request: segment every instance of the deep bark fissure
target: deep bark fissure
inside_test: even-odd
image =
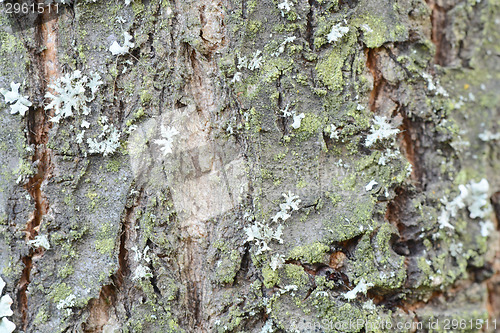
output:
[[[205,277],[202,271],[201,258],[205,257],[205,250],[201,244],[201,237],[208,237],[208,235],[200,235],[190,234],[189,228],[193,221],[191,221],[182,227],[184,235],[182,241],[182,245],[179,251],[181,258],[180,278],[187,289],[183,302],[186,309],[184,319],[185,324],[194,332],[203,332],[203,323],[201,319],[201,305],[203,298],[203,281]],[[209,86],[211,79],[208,72],[212,64],[201,54],[194,49],[188,46],[188,60],[193,71],[187,88],[188,88],[195,101],[196,109],[204,123],[200,125],[208,130],[207,135],[207,139],[210,135],[210,131],[209,124],[215,115],[210,111],[213,106],[214,90]]]
[[[127,301],[128,296],[119,294],[126,291],[126,287],[130,281],[130,271],[129,252],[127,248],[127,244],[130,238],[130,231],[135,215],[135,210],[140,204],[143,193],[142,187],[139,191],[131,191],[137,195],[131,198],[132,202],[127,205],[121,221],[121,227],[119,240],[118,261],[118,269],[110,278],[112,283],[102,287],[98,298],[92,299],[89,303],[88,307],[89,311],[89,316],[84,325],[84,332],[91,333],[102,332],[103,326],[110,322],[110,311],[115,308],[120,299],[123,300],[122,304],[127,315],[130,310]]]
[[[422,169],[424,150],[421,146],[420,139],[428,134],[422,121],[409,115],[405,105],[401,104],[398,95],[399,87],[387,81],[380,67],[383,62],[379,57],[385,55],[404,71],[407,77],[412,77],[411,73],[397,60],[397,56],[391,47],[382,47],[375,49],[368,49],[366,53],[367,57],[367,67],[373,77],[373,88],[370,94],[369,105],[372,112],[376,114],[381,114],[385,112],[384,116],[402,119],[398,136],[400,151],[412,165],[411,180],[412,185],[404,184],[395,188],[395,197],[388,202],[384,218],[398,229],[398,234],[391,239],[390,244],[395,253],[405,258],[404,263],[406,274],[406,287],[389,292],[382,290],[373,289],[368,292],[368,296],[374,300],[375,304],[391,309],[399,307],[407,312],[411,311],[412,302],[403,303],[403,299],[408,292],[407,288],[411,288],[411,282],[412,267],[419,266],[415,259],[424,251],[423,240],[420,236],[420,228],[415,223],[417,216],[415,216],[412,202],[419,192],[425,189],[426,178]],[[384,100],[391,100],[394,108],[386,110],[379,110]]]
[[[314,16],[314,7],[317,5],[316,0],[308,0],[309,6],[309,10],[307,14],[307,22],[306,27],[305,38],[308,43],[310,49],[314,51],[314,28],[313,24]]]
[[[422,188],[425,184],[423,184],[423,171],[421,170],[420,155],[418,151],[419,149],[420,143],[418,140],[419,136],[424,135],[423,130],[419,130],[420,126],[420,123],[411,119],[403,108],[400,113],[403,117],[403,122],[401,126],[401,132],[400,137],[402,138],[401,142],[401,146],[404,153],[406,157],[412,166],[412,178],[415,184],[418,188]]]
[[[404,106],[399,102],[397,94],[397,87],[392,86],[384,77],[377,63],[380,51],[384,50],[388,57],[394,61],[397,65],[403,69],[408,77],[412,77],[410,72],[403,65],[397,61],[397,57],[390,48],[380,48],[376,49],[367,49],[367,66],[373,77],[373,88],[370,94],[369,106],[372,112],[377,113],[379,105],[378,101],[384,99],[389,99],[394,103],[395,108],[390,116],[400,115],[403,120],[400,129],[401,147],[404,154],[412,166],[412,177],[416,186],[421,187],[423,174],[420,164],[420,155],[424,153],[419,151],[420,144],[418,138],[424,136],[424,130],[420,123],[416,120],[411,118],[408,114]]]
[[[247,2],[246,0],[242,0],[241,2],[242,18],[245,19],[247,18]]]
[[[452,43],[448,40],[448,36],[446,34],[446,28],[449,23],[448,12],[454,7],[446,8],[441,6],[434,0],[426,0],[427,3],[431,10],[431,24],[432,28],[431,33],[431,41],[435,44],[436,48],[434,62],[439,65],[444,66],[448,65],[452,59]]]
[[[411,216],[406,216],[411,214],[411,209],[408,207],[413,196],[409,190],[403,187],[399,187],[395,189],[396,194],[395,198],[388,203],[385,218],[398,228],[399,234],[399,239],[392,243],[393,250],[400,255],[407,257],[419,255],[424,250],[423,243],[423,239],[419,237],[419,226],[406,225],[405,221],[411,221]]]
[[[376,49],[367,49],[366,56],[367,60],[366,64],[368,69],[371,73],[373,78],[373,87],[369,99],[369,107],[372,112],[376,112],[377,108],[377,101],[386,83],[378,67],[377,62],[378,52],[381,50],[378,48]]]
[[[283,89],[281,85],[281,73],[276,81],[276,87],[278,91],[278,96],[277,103],[278,109],[277,122],[276,120],[277,125],[281,132],[282,132],[283,136],[286,135],[287,129],[287,118],[283,112],[285,110],[289,107],[288,103],[284,108],[283,105],[283,93],[284,95]]]
[[[36,167],[36,172],[28,181],[25,187],[34,202],[34,210],[27,223],[25,231],[27,240],[32,240],[37,236],[44,216],[49,208],[49,202],[41,187],[51,176],[52,165],[51,160],[52,152],[47,146],[51,124],[45,111],[43,106],[29,108],[28,114],[28,143],[34,145],[34,153],[31,161]],[[45,12],[38,18],[42,23],[35,28],[35,40],[38,46],[36,50],[30,50],[34,65],[33,70],[38,80],[39,93],[44,94],[49,90],[48,85],[58,76],[57,57],[57,17],[55,13]],[[25,331],[28,326],[28,300],[27,289],[31,279],[30,276],[34,257],[44,254],[43,248],[30,249],[28,254],[22,258],[24,266],[18,288],[18,300],[22,318],[22,326]]]

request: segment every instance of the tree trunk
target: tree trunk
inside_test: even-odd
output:
[[[408,0],[136,0],[128,1],[79,0],[75,3],[48,6],[36,19],[0,17],[0,86],[16,96],[9,101],[7,91],[0,115],[0,275],[6,285],[2,295],[10,295],[16,332],[407,332],[441,330],[494,331],[500,315],[500,261],[497,226],[500,213],[500,74],[500,1]],[[24,117],[14,105],[23,99],[10,90],[11,83],[21,83],[19,93],[30,101]]]

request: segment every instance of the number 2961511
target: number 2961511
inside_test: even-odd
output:
[[[43,3],[18,3],[6,2],[0,1],[0,13],[5,14],[22,15],[35,14],[39,14],[41,15],[45,13],[48,14],[53,13],[58,14],[60,8],[58,2],[51,5],[47,5]]]

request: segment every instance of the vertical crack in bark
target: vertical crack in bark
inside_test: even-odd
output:
[[[43,185],[50,177],[52,168],[51,163],[52,151],[47,147],[49,131],[51,124],[43,106],[30,109],[28,115],[28,141],[35,146],[32,162],[36,167],[36,173],[29,180],[25,187],[33,199],[35,204],[34,210],[27,222],[26,229],[26,240],[31,240],[38,234],[43,218],[49,208],[49,202],[43,191]],[[31,55],[34,63],[34,72],[36,73],[41,94],[46,94],[48,83],[54,80],[58,75],[57,48],[57,17],[54,11],[45,11],[41,18],[42,23],[35,30],[35,39],[38,45],[38,50],[34,50]],[[28,254],[21,259],[25,266],[18,287],[18,294],[19,306],[22,317],[22,326],[25,331],[28,325],[28,297],[26,292],[30,281],[30,275],[34,258],[43,254],[43,249],[30,249]]]
[[[184,322],[191,332],[205,332],[204,325],[201,314],[204,295],[204,283],[206,276],[203,267],[203,259],[206,255],[206,248],[202,245],[208,237],[207,232],[206,221],[199,221],[197,216],[191,216],[181,220],[181,237],[182,241],[179,253],[180,278],[186,286],[186,291],[183,302],[186,308]],[[212,62],[206,59],[195,50],[188,47],[188,63],[192,69],[192,76],[186,88],[193,97],[196,105],[196,109],[200,115],[198,128],[205,132],[202,136],[209,146],[210,134],[210,122],[215,115],[215,110],[217,106],[216,92],[214,88],[211,76],[215,74],[216,68]]]
[[[431,27],[432,25],[431,38],[432,42],[435,44],[436,48],[434,62],[439,65],[444,66],[448,65],[452,60],[453,56],[452,51],[452,44],[448,37],[446,33],[447,27],[449,25],[448,12],[452,8],[446,8],[440,5],[434,0],[426,0],[427,3],[431,10]]]
[[[373,77],[373,86],[372,90],[370,94],[369,102],[370,110],[375,113],[377,109],[377,102],[382,91],[386,83],[378,67],[377,63],[378,53],[381,50],[378,48],[374,49],[367,49],[366,56],[368,61],[366,62],[368,70],[370,71]]]
[[[220,0],[206,0],[198,2],[194,10],[198,10],[201,26],[199,33],[201,43],[194,45],[181,45],[184,49],[181,67],[187,67],[190,74],[184,87],[182,93],[193,99],[197,114],[196,119],[192,119],[193,125],[193,131],[190,144],[200,147],[206,146],[217,155],[217,149],[214,148],[212,140],[211,127],[224,108],[221,102],[226,100],[225,91],[220,83],[219,71],[216,58],[219,50],[227,45],[223,11]],[[210,238],[211,221],[206,219],[212,207],[206,207],[199,213],[190,212],[179,219],[180,242],[178,250],[179,278],[186,287],[182,301],[185,314],[181,321],[186,330],[192,332],[207,332],[212,324],[204,317],[204,305],[209,303],[209,294],[205,291],[210,282],[207,275],[206,265],[204,259],[207,255],[207,249]],[[203,191],[203,186],[211,186],[209,182],[200,181],[198,191]],[[214,163],[211,167],[214,172],[220,163]],[[178,9],[180,12],[182,4],[177,2]],[[214,156],[216,160],[220,161],[220,156]],[[191,194],[195,197],[199,196],[195,193]]]
[[[412,76],[395,58],[396,57],[391,49],[387,48],[380,48],[376,49],[368,49],[366,53],[367,57],[367,66],[373,77],[373,88],[370,94],[370,98],[369,103],[371,111],[375,113],[385,113],[384,115],[389,117],[397,115],[402,118],[402,123],[400,126],[401,149],[403,153],[412,166],[412,177],[414,185],[421,189],[425,187],[425,175],[421,166],[422,163],[421,156],[423,152],[421,148],[420,138],[424,136],[425,128],[423,122],[408,115],[406,108],[399,102],[398,93],[398,87],[392,85],[384,78],[380,68],[379,57],[386,55],[387,59],[392,59],[396,65],[404,69],[407,75]]]
[[[282,112],[283,110],[289,106],[289,105],[284,106],[283,103],[283,95],[284,95],[282,86],[281,85],[281,79],[282,75],[281,73],[278,77],[276,84],[278,92],[278,101],[277,99],[278,113],[276,123],[281,132],[282,132],[283,136],[285,136],[287,132],[287,120],[285,116]]]
[[[403,118],[403,122],[401,126],[401,131],[400,135],[401,139],[401,147],[403,153],[412,166],[412,170],[411,175],[413,183],[418,189],[425,189],[427,181],[427,177],[422,167],[423,162],[422,159],[424,152],[421,146],[420,138],[424,137],[425,133],[425,124],[420,120],[411,118],[407,113],[406,108],[402,107],[400,109],[400,113]]]
[[[306,27],[305,38],[308,43],[311,50],[314,50],[314,28],[313,24],[314,16],[314,7],[317,5],[316,0],[308,0],[309,6],[309,11],[307,14],[307,22]]]
[[[213,147],[211,136],[211,125],[216,119],[218,113],[221,108],[221,101],[225,100],[224,92],[219,83],[219,71],[215,57],[219,49],[225,47],[227,43],[224,21],[224,14],[220,0],[205,0],[198,4],[201,25],[200,34],[202,44],[195,47],[187,45],[185,55],[185,63],[190,69],[191,74],[184,91],[193,98],[199,117],[199,123],[196,127],[202,132],[193,136],[193,140],[200,140],[197,145],[202,146]],[[183,322],[189,332],[207,332],[211,324],[204,317],[204,305],[209,303],[205,289],[209,282],[204,260],[206,256],[210,233],[209,221],[203,219],[202,215],[193,214],[180,220],[181,243],[178,253],[180,279],[186,287],[183,302],[186,309]],[[210,186],[210,182],[204,186]]]
[[[385,219],[395,226],[398,230],[398,235],[393,237],[390,242],[393,251],[404,258],[405,269],[407,273],[406,288],[411,288],[415,279],[414,267],[418,267],[417,258],[424,249],[423,240],[419,238],[418,214],[414,212],[413,201],[422,187],[421,156],[422,150],[419,140],[424,134],[425,128],[421,122],[408,116],[405,106],[401,105],[399,98],[399,86],[386,80],[383,74],[382,67],[391,65],[402,67],[395,59],[397,58],[390,47],[383,47],[375,49],[368,49],[366,53],[367,59],[367,66],[373,77],[373,88],[370,95],[369,106],[373,113],[389,117],[403,118],[400,127],[401,132],[399,136],[400,140],[400,151],[412,165],[412,179],[416,189],[405,185],[399,186],[394,189],[396,195],[387,205]],[[401,295],[399,291],[392,296],[385,295],[385,305],[391,307],[401,304]],[[412,303],[405,305],[405,310]],[[408,76],[411,75],[403,68]]]
[[[422,242],[422,240],[415,237],[418,233],[419,229],[419,225],[410,225],[404,222],[412,221],[411,210],[412,212],[411,206],[409,206],[411,198],[411,193],[407,190],[401,187],[395,188],[396,196],[390,203],[389,201],[386,212],[386,219],[394,225],[396,226],[399,232],[400,236],[398,240],[392,244],[394,251],[400,255],[405,256],[414,256],[419,254],[424,248]]]
[[[130,242],[130,232],[135,216],[135,211],[141,201],[143,190],[142,188],[137,194],[131,203],[127,205],[122,220],[119,244],[118,261],[119,265],[117,271],[111,277],[112,284],[102,286],[99,297],[89,301],[88,310],[89,316],[82,326],[85,333],[93,333],[102,332],[105,327],[119,327],[118,323],[120,320],[115,316],[120,312],[117,308],[118,303],[124,307],[126,316],[129,317],[128,296],[128,291],[132,289],[130,284],[130,273],[129,252],[126,245]]]

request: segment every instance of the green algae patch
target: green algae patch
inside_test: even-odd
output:
[[[368,14],[362,17],[358,22],[365,22],[359,25],[363,31],[363,35],[362,39],[368,48],[376,48],[381,46],[387,42],[401,42],[407,40],[408,36],[408,30],[406,26],[398,22],[394,23],[395,22],[388,23],[387,21],[391,18]]]
[[[272,287],[277,285],[280,283],[280,279],[277,271],[269,267],[264,267],[262,270],[262,274],[264,279],[263,283],[266,288],[272,288]]]
[[[297,265],[291,264],[286,264],[284,265],[285,275],[285,279],[289,281],[291,285],[292,284],[295,285],[300,288],[305,286],[309,283],[309,278],[303,267]]]
[[[287,257],[290,259],[298,260],[302,262],[311,263],[318,263],[325,262],[327,256],[327,252],[330,250],[329,246],[319,242],[316,242],[311,244],[302,246],[298,246],[292,249]]]
[[[56,303],[67,298],[69,296],[73,294],[73,292],[71,288],[65,283],[61,283],[53,288],[49,294],[49,298],[50,298]]]
[[[102,226],[97,234],[97,238],[95,242],[95,247],[98,252],[104,255],[111,255],[115,247],[115,243],[116,235],[114,234],[115,230],[109,223]]]
[[[302,120],[300,126],[297,130],[297,137],[302,140],[306,140],[307,139],[318,132],[324,126],[324,122],[321,117],[311,113],[307,113]]]
[[[350,33],[346,36],[346,40],[345,44],[335,45],[326,54],[319,62],[316,66],[316,70],[321,81],[332,91],[342,91],[344,87],[345,83],[343,75],[343,70],[349,73],[351,65],[347,60],[353,56],[355,51],[355,45],[357,38],[357,33]]]
[[[233,282],[241,263],[241,258],[239,253],[236,249],[231,251],[222,251],[223,258],[220,260],[217,266],[216,273],[216,280],[222,283],[231,283]]]
[[[399,256],[390,249],[390,247],[383,242],[388,242],[387,238],[391,233],[383,230],[386,225],[383,225],[377,234],[374,243],[371,239],[369,234],[364,234],[358,244],[354,253],[354,259],[350,264],[353,273],[352,280],[358,281],[362,279],[379,287],[390,289],[400,288],[406,279],[406,271],[404,265],[404,257]],[[386,272],[390,272],[388,275]]]

